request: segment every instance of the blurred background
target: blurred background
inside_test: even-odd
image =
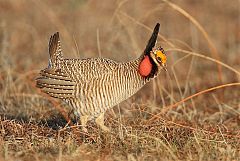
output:
[[[157,45],[165,49],[167,57],[168,72],[161,72],[159,77],[147,85],[134,96],[120,104],[114,111],[108,111],[107,120],[107,125],[116,129],[123,127],[142,132],[147,132],[141,126],[145,125],[144,121],[152,117],[149,113],[156,114],[160,112],[162,108],[175,103],[198,92],[216,86],[240,81],[240,0],[234,0],[229,1],[223,0],[174,0],[170,1],[164,0],[105,0],[101,1],[87,0],[0,0],[0,114],[8,119],[23,119],[29,122],[53,117],[58,112],[49,101],[48,98],[42,96],[40,92],[35,88],[35,80],[40,70],[48,66],[48,42],[51,35],[59,31],[64,55],[67,58],[105,57],[119,61],[127,61],[135,59],[142,53],[156,23],[160,23],[161,27]],[[240,89],[239,85],[219,89],[205,94],[201,94],[168,111],[161,119],[166,120],[184,122],[190,126],[206,128],[216,128],[221,127],[223,132],[232,131],[232,134],[239,134]],[[179,156],[186,157],[182,151],[182,146],[187,144],[186,138],[190,135],[195,138],[188,128],[172,125],[166,134],[167,142],[174,146],[176,142],[180,147]],[[112,145],[113,139],[108,142],[109,136],[100,146],[120,147],[119,139]],[[162,127],[170,127],[167,124],[160,122],[161,126],[155,129],[157,134]],[[197,132],[198,137],[203,140],[210,136]],[[233,141],[232,147],[239,150],[237,141]],[[226,148],[224,139],[217,147]],[[203,142],[202,147],[210,145],[211,141]],[[123,135],[131,145],[133,139]],[[218,139],[222,140],[222,132],[217,135]],[[195,140],[193,145],[199,145],[199,140]],[[192,145],[190,150],[186,149],[187,153],[192,150]],[[202,149],[196,146],[194,150]],[[129,145],[130,149],[136,146]],[[155,154],[160,154],[158,149]],[[176,141],[170,138],[178,138]],[[212,153],[212,149],[206,151]],[[217,148],[216,153],[221,152]],[[147,153],[153,149],[146,150]],[[179,134],[179,130],[184,132]],[[162,136],[163,132],[158,138]]]
[[[177,99],[180,94],[186,96],[187,92],[193,93],[207,88],[221,84],[239,81],[239,75],[221,65],[219,70],[216,63],[199,57],[175,51],[171,51],[171,49],[180,49],[198,53],[207,56],[225,63],[239,72],[240,70],[240,34],[239,27],[240,22],[239,0],[233,0],[230,2],[222,0],[214,0],[210,1],[206,0],[199,1],[185,0],[170,1],[152,0],[148,1],[144,0],[119,0],[113,1],[109,0],[99,1],[76,0],[62,1],[54,0],[50,1],[40,0],[29,1],[25,0],[10,0],[8,1],[0,0],[0,65],[1,94],[4,96],[11,94],[22,93],[35,94],[34,88],[30,84],[34,84],[34,79],[37,75],[40,69],[47,67],[48,61],[48,42],[51,35],[58,31],[60,32],[63,50],[65,57],[72,58],[80,58],[101,56],[113,59],[117,61],[128,61],[136,58],[142,53],[154,27],[158,21],[161,25],[160,36],[158,39],[158,45],[163,47],[166,51],[168,59],[168,74],[162,72],[155,82],[167,90],[176,92],[173,97]],[[144,90],[150,87],[143,88],[143,92],[155,101],[159,100],[155,97],[159,94],[153,82],[148,86],[154,86],[154,97],[152,97],[152,91],[148,92]],[[3,105],[7,101],[2,99]],[[5,110],[10,106],[4,106]],[[162,103],[160,99],[158,103]]]

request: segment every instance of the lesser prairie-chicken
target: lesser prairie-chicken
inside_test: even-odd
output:
[[[37,87],[41,88],[41,90],[51,96],[62,100],[68,104],[79,118],[84,129],[88,120],[95,119],[95,122],[105,131],[109,130],[104,124],[104,115],[105,111],[125,100],[134,94],[144,86],[148,82],[157,76],[160,70],[166,66],[166,56],[162,48],[156,48],[155,46],[160,26],[161,24],[157,23],[143,53],[137,59],[127,62],[118,62],[105,58],[70,59],[64,58],[62,51],[58,32],[51,36],[49,44],[49,50],[50,58],[48,67],[40,71],[40,75],[37,79]]]

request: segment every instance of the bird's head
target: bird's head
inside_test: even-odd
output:
[[[150,56],[155,64],[159,67],[163,67],[166,71],[166,63],[167,59],[164,51],[163,48],[159,47],[160,48],[153,48],[152,52],[151,50],[150,52]]]

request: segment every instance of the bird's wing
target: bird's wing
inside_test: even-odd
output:
[[[37,87],[40,88],[44,92],[55,98],[67,99],[68,98],[76,98],[77,92],[81,86],[89,86],[92,82],[96,82],[101,81],[104,75],[113,75],[114,72],[117,72],[117,63],[111,60],[105,59],[96,58],[92,59],[65,59],[61,69],[49,68],[40,71],[40,77],[36,78],[37,83]]]

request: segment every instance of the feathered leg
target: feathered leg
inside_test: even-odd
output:
[[[95,120],[96,124],[99,125],[102,130],[106,132],[110,132],[110,129],[106,126],[104,124],[104,113],[101,113]]]
[[[88,131],[86,127],[87,121],[88,123],[89,116],[81,116],[80,119],[82,127],[82,130],[87,133]]]

